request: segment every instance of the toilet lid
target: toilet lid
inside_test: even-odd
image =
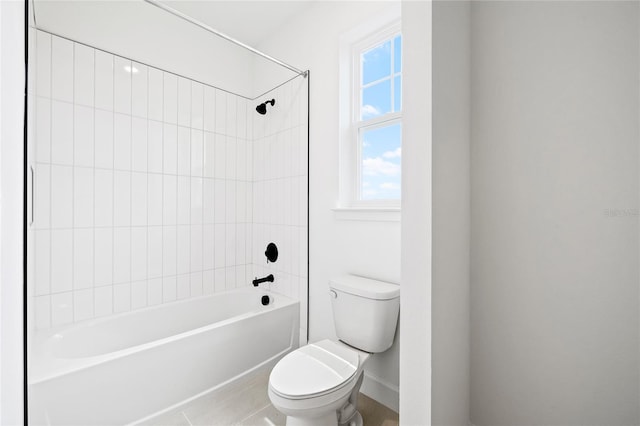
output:
[[[269,379],[271,388],[279,394],[293,398],[298,398],[310,396],[327,392],[347,382],[357,371],[359,359],[356,351],[345,346],[329,340],[324,340],[316,343],[307,345],[292,352],[279,361],[272,371]]]

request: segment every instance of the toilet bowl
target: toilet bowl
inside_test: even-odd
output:
[[[370,354],[351,347],[339,341],[324,340],[303,347],[288,354],[273,369],[270,376],[268,394],[273,406],[287,416],[287,426],[336,425],[345,425],[358,426],[362,424],[362,420],[356,409],[358,392],[363,379],[363,368]]]
[[[357,398],[364,374],[364,366],[371,353],[383,352],[391,346],[394,339],[399,310],[399,285],[356,276],[348,275],[330,281],[330,295],[332,299],[332,309],[338,340],[324,340],[306,345],[288,354],[280,360],[272,370],[269,380],[268,395],[274,407],[287,416],[286,426],[362,426],[362,418],[357,409]]]

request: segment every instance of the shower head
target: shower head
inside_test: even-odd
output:
[[[264,115],[266,114],[266,104],[270,103],[272,107],[273,106],[275,105],[275,99],[271,99],[273,100],[268,100],[261,104],[256,107],[256,110],[259,114]]]

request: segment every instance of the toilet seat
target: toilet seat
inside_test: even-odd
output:
[[[271,373],[269,384],[270,388],[275,394],[288,399],[304,399],[313,398],[332,393],[346,386],[355,378],[359,365],[359,359],[358,352],[346,346],[330,340],[324,340],[316,343],[309,344],[290,353],[280,360]]]

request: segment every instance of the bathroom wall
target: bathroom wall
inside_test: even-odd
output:
[[[432,149],[433,163],[432,322],[432,425],[467,426],[469,419],[469,350],[470,328],[469,316],[470,300],[470,107],[470,3],[463,1],[436,1],[432,3],[433,23],[433,93],[432,97],[433,109]]]
[[[249,108],[253,122],[253,207],[253,277],[263,277],[273,273],[275,282],[259,285],[300,301],[300,344],[304,345],[307,341],[307,288],[308,252],[307,248],[308,158],[308,78],[299,76],[258,98]],[[276,262],[268,263],[264,253],[269,242],[276,243],[279,255]],[[275,106],[267,105],[267,112],[264,116],[257,113],[253,106],[270,99],[276,99]]]
[[[45,328],[216,292],[248,284],[251,273],[252,173],[251,150],[252,121],[247,119],[252,106],[242,97],[43,32],[38,30],[35,72],[35,222],[34,303],[36,328]]]
[[[328,288],[330,278],[346,273],[358,274],[400,283],[400,225],[399,221],[347,220],[334,211],[338,201],[339,145],[338,113],[339,103],[339,56],[340,36],[371,19],[387,13],[399,13],[399,2],[317,2],[258,46],[263,51],[285,61],[310,70],[310,134],[309,171],[310,175],[309,230],[309,281],[310,302],[309,309],[310,341],[336,337],[334,328]],[[399,336],[390,351],[373,356],[367,368],[363,392],[393,408],[398,409],[399,357]]]
[[[638,209],[639,71],[638,2],[500,2],[472,2],[471,45],[472,49],[471,248],[471,422],[476,425],[627,425],[639,423],[638,292]]]

